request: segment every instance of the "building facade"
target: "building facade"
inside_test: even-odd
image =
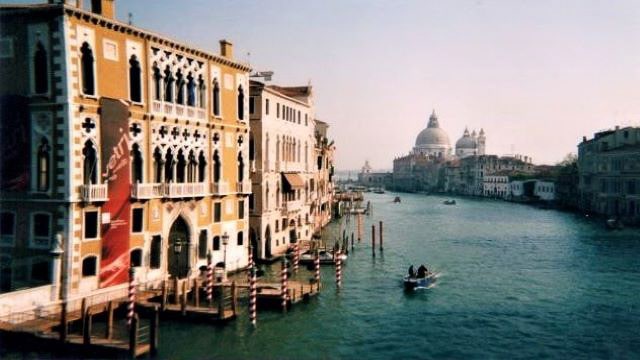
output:
[[[0,57],[2,136],[1,228],[2,290],[7,291],[44,284],[61,287],[51,291],[51,299],[81,296],[106,289],[125,290],[130,266],[136,269],[137,282],[150,284],[169,278],[195,277],[210,251],[214,263],[231,272],[247,265],[248,242],[249,150],[249,66],[234,60],[232,43],[221,41],[219,56],[115,20],[114,0],[92,1],[92,11],[83,10],[80,2],[49,1],[46,5],[5,5],[0,7],[2,53]],[[55,269],[55,256],[48,251],[56,244],[63,249],[60,272]]]
[[[593,139],[584,139],[578,146],[578,176],[579,208],[583,211],[621,219],[624,223],[638,224],[640,220],[640,127],[617,127],[613,129],[596,133]]]

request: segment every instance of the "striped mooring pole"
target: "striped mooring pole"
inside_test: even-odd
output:
[[[134,317],[135,307],[136,290],[135,285],[135,271],[134,267],[130,267],[129,272],[129,298],[127,316],[127,324],[130,326]]]
[[[255,266],[252,266],[250,270],[250,275],[249,290],[250,294],[249,303],[249,318],[251,323],[255,328],[256,324],[257,314],[257,309],[256,305],[257,301],[257,291],[256,278],[257,270]]]
[[[210,307],[212,306],[213,296],[213,276],[212,255],[210,250],[207,254],[207,279],[206,288],[207,300]]]
[[[249,244],[248,249],[248,261],[249,275],[248,273],[249,281],[251,278],[251,269],[255,266],[253,257],[252,248],[251,244]]]
[[[282,275],[281,282],[281,294],[283,312],[287,310],[288,291],[287,278],[287,262],[286,257],[283,257],[282,266],[281,277]]]
[[[319,250],[316,250],[316,255],[314,260],[315,266],[315,270],[314,279],[316,283],[319,287],[320,281],[320,263]]]
[[[294,274],[295,273],[297,273],[299,268],[299,256],[300,252],[299,248],[299,244],[297,242],[293,244],[294,248],[293,267]]]
[[[336,277],[336,285],[339,289],[342,285],[342,278],[341,269],[342,263],[341,256],[341,252],[338,250],[336,253],[335,265]]]

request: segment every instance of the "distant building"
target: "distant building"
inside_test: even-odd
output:
[[[367,160],[358,175],[358,184],[362,186],[373,187],[386,187],[390,186],[393,180],[393,174],[389,172],[373,172],[371,166]]]
[[[483,196],[487,197],[500,198],[506,199],[510,194],[509,177],[504,175],[488,175],[483,177]]]
[[[617,127],[613,129],[596,133],[593,139],[587,140],[585,136],[582,142],[578,145],[579,207],[583,211],[609,216],[618,217],[627,223],[639,224],[640,220],[640,127]]]
[[[556,199],[555,190],[555,183],[551,181],[539,181],[541,180],[535,182],[534,192],[533,194],[536,200],[545,201],[553,201]]]

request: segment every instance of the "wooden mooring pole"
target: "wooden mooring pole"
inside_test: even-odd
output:
[[[153,313],[151,318],[150,331],[150,354],[152,357],[157,355],[157,351],[159,342],[159,309],[157,305],[153,308]]]
[[[61,342],[66,342],[67,338],[68,331],[67,314],[67,304],[66,300],[64,300],[61,305],[61,313],[60,320],[61,318],[60,328],[60,332],[59,337]]]
[[[139,318],[137,314],[133,314],[135,315],[132,317],[129,331],[129,353],[131,360],[136,358],[138,335],[139,323]]]
[[[107,310],[107,320],[105,332],[105,338],[109,340],[112,338],[113,334],[113,318],[114,312],[113,305],[113,301],[109,301],[108,303]]]
[[[90,308],[86,313],[84,317],[83,332],[83,344],[86,345],[90,345],[91,343],[92,321],[92,314]]]
[[[375,257],[375,245],[376,247],[375,240],[375,236],[376,232],[375,231],[375,225],[372,225],[371,240],[372,238],[372,256]]]
[[[380,242],[379,240],[380,246],[380,252],[384,251],[383,250],[383,222],[381,221],[379,221],[379,234]]]

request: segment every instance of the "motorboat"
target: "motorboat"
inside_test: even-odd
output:
[[[435,283],[437,278],[436,273],[428,272],[424,277],[420,277],[405,275],[403,279],[404,286],[405,290],[414,290],[422,288],[428,288]]]
[[[443,204],[448,205],[456,205],[456,200],[452,199],[453,200],[447,200],[443,201]]]
[[[401,203],[401,198],[398,196],[396,196],[393,201],[395,203]]]
[[[385,194],[385,193],[384,189],[380,188],[375,188],[374,190],[373,188],[373,193],[378,194]]]
[[[335,261],[334,259],[334,255],[333,251],[327,250],[322,250],[319,252],[320,264],[325,265],[333,265]],[[311,264],[315,262],[316,255],[314,251],[308,251],[300,255],[299,262],[305,264],[303,263]],[[340,255],[342,262],[346,261],[348,257],[346,254],[342,253]]]

